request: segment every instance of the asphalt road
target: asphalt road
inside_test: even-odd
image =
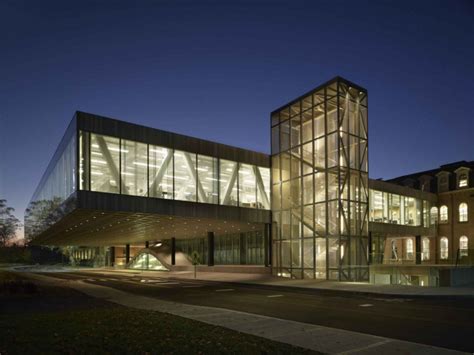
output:
[[[328,291],[283,288],[255,285],[245,285],[193,280],[175,280],[136,274],[85,272],[73,273],[49,273],[45,275],[61,278],[81,280],[122,290],[128,292],[171,301],[199,305],[224,308],[302,322],[343,329],[470,352],[474,352],[474,299],[424,298],[399,298],[379,296],[368,296]]]

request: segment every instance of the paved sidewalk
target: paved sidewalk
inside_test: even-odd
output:
[[[39,281],[65,285],[93,297],[133,308],[163,312],[235,330],[241,332],[277,341],[328,354],[406,354],[410,353],[423,354],[463,354],[462,352],[436,347],[343,330],[281,319],[219,308],[190,305],[160,300],[154,298],[136,295],[108,287],[101,286],[80,281],[62,280],[47,276],[39,275],[31,276]]]
[[[329,290],[356,293],[414,297],[418,296],[449,297],[470,297],[474,298],[474,287],[429,287],[398,285],[376,285],[367,283],[355,282],[345,282],[310,280],[293,280],[275,277],[270,275],[260,274],[229,273],[209,272],[198,272],[196,279],[206,281],[230,282],[233,283],[265,285],[270,286],[291,287],[320,290]],[[191,271],[150,271],[105,269],[101,269],[91,270],[98,272],[125,273],[132,273],[144,276],[179,279],[194,279],[194,273]]]

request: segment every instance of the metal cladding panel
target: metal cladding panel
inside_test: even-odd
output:
[[[206,155],[264,167],[270,167],[270,159],[269,155],[223,144],[174,133],[147,127],[96,115],[82,112],[77,112],[78,129],[140,142]]]
[[[97,192],[83,191],[78,191],[78,208],[93,210],[141,213],[148,213],[173,216],[187,217],[206,218],[230,220],[253,223],[271,223],[270,210],[245,208],[183,201],[144,197],[113,194]]]

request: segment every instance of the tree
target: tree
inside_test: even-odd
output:
[[[6,246],[10,240],[12,240],[16,235],[17,230],[21,227],[21,222],[13,215],[14,209],[7,206],[7,201],[3,199],[0,199],[0,246]]]

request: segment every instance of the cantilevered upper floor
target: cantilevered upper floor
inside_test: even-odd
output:
[[[25,232],[28,239],[44,244],[74,244],[78,243],[99,244],[111,242],[151,240],[156,239],[160,229],[177,237],[185,237],[204,234],[211,230],[221,230],[228,233],[255,229],[270,221],[270,160],[269,155],[143,126],[77,111],[32,198],[25,215]],[[107,221],[102,217],[108,215]]]

